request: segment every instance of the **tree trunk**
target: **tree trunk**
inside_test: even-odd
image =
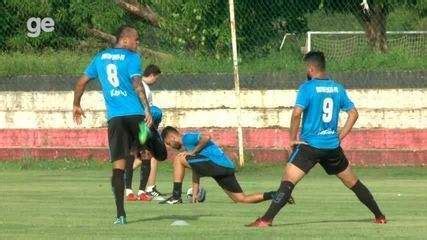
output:
[[[366,37],[368,41],[370,47],[375,51],[383,52],[383,53],[387,52],[388,48],[387,44],[386,27],[386,19],[388,12],[386,4],[378,4],[372,3],[370,7],[369,11],[364,11],[358,6],[356,13],[356,15],[364,28]]]
[[[131,0],[116,0],[117,5],[126,11],[146,21],[151,24],[151,25],[156,27],[160,27],[159,20],[157,14],[147,5],[141,6],[137,1]]]

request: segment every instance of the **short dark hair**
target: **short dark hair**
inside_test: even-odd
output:
[[[160,74],[161,74],[161,70],[160,69],[157,65],[151,64],[147,66],[144,71],[143,76],[146,77],[150,76],[152,74],[156,76]]]
[[[120,26],[117,30],[115,34],[116,39],[116,43],[122,38],[128,34],[132,30],[136,30],[133,26],[127,25],[124,25]]]
[[[311,51],[306,54],[305,55],[303,59],[306,63],[314,65],[314,66],[320,70],[325,70],[326,68],[326,62],[325,57],[323,52],[319,51]]]
[[[171,126],[168,126],[164,127],[161,133],[162,140],[163,139],[165,139],[168,134],[173,133],[178,133],[178,130],[175,128]]]

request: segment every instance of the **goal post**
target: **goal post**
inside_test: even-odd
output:
[[[230,28],[231,33],[232,51],[233,65],[233,69],[234,89],[237,102],[237,132],[238,147],[239,159],[239,166],[244,166],[244,154],[243,135],[243,131],[241,121],[241,106],[240,83],[239,77],[238,60],[237,42],[236,27],[235,15],[234,4],[234,0],[229,0],[229,6]]]

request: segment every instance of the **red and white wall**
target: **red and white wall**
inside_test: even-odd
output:
[[[57,158],[62,157],[97,158],[108,159],[106,127],[106,121],[104,115],[104,102],[100,92],[92,91],[85,93],[82,100],[82,107],[87,113],[82,126],[76,126],[73,122],[71,113],[73,92],[0,92],[0,159],[11,159],[25,157]],[[349,94],[359,110],[360,116],[354,130],[343,143],[343,147],[353,164],[366,165],[427,165],[427,89],[383,89],[379,90],[349,90]],[[164,109],[163,125],[171,125],[187,129],[199,129],[210,134],[217,142],[233,152],[237,142],[235,128],[237,124],[236,98],[233,91],[216,90],[214,91],[162,91],[154,92],[154,103]],[[290,115],[296,94],[295,90],[248,90],[241,93],[242,113],[241,121],[244,128],[244,144],[249,157],[256,161],[283,161],[288,157],[284,148],[287,144]],[[345,119],[345,113],[343,113],[341,124]]]

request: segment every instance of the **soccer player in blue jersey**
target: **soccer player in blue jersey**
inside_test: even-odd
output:
[[[99,52],[95,56],[75,85],[73,107],[73,116],[76,123],[81,124],[84,113],[80,105],[81,99],[87,84],[93,79],[98,79],[101,86],[107,110],[106,115],[108,122],[108,135],[110,154],[110,159],[112,163],[112,175],[111,182],[117,210],[117,217],[113,224],[126,224],[126,215],[124,207],[124,172],[126,161],[132,161],[134,157],[131,154],[131,147],[136,146],[138,142],[139,123],[145,121],[148,126],[151,126],[153,122],[149,104],[141,80],[141,57],[135,52],[139,44],[139,36],[137,32],[134,28],[127,26],[123,26],[118,29],[116,36],[116,43],[114,48],[109,48]],[[157,160],[165,160],[167,156],[166,148],[160,138],[150,137],[145,145],[153,154]],[[153,136],[158,131],[152,131]]]
[[[296,184],[318,163],[324,168],[327,174],[337,176],[343,183],[347,187],[354,192],[357,197],[375,216],[374,223],[385,224],[386,220],[369,190],[357,177],[352,170],[340,146],[341,141],[349,134],[358,117],[358,113],[353,103],[349,98],[343,86],[332,79],[326,72],[326,62],[323,52],[313,51],[306,54],[304,58],[307,68],[308,80],[299,87],[296,101],[291,118],[289,151],[291,152],[278,192],[265,214],[249,225],[249,227],[270,227],[274,218],[287,202]],[[342,129],[338,130],[339,111],[346,111],[348,115],[346,122]],[[302,126],[299,138],[298,132],[302,115]]]
[[[245,203],[257,203],[272,199],[275,193],[274,191],[246,195],[240,186],[235,176],[235,164],[224,152],[220,147],[211,140],[209,136],[204,135],[199,132],[188,132],[181,135],[178,130],[170,126],[166,126],[162,131],[162,137],[166,145],[178,150],[184,148],[184,152],[179,153],[174,161],[174,177],[173,192],[171,197],[160,203],[169,204],[175,204],[182,203],[181,195],[182,191],[182,183],[186,168],[192,169],[193,198],[193,202],[197,202],[197,198],[199,189],[199,183],[200,177],[212,177],[225,192],[234,202]]]

